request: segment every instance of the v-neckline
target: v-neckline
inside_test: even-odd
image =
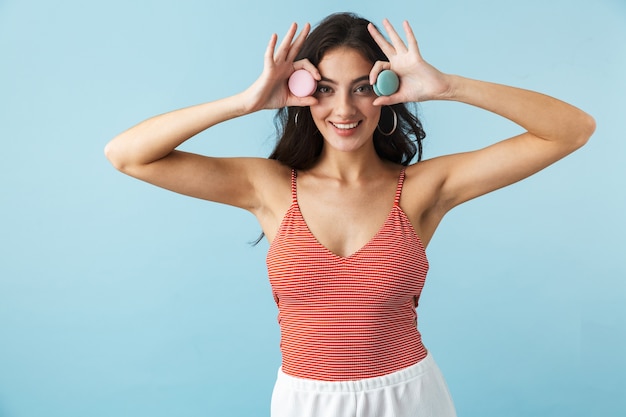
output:
[[[322,249],[334,258],[344,261],[352,259],[356,257],[367,249],[380,235],[387,225],[396,209],[401,209],[395,201],[384,220],[384,221],[373,236],[357,250],[348,255],[340,255],[330,249],[319,240],[311,230],[301,210],[298,202],[294,201],[293,205],[296,210],[298,215],[303,223],[310,238]]]

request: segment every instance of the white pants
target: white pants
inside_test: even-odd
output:
[[[423,360],[412,366],[384,376],[351,381],[322,381],[297,378],[284,374],[280,369],[272,396],[271,409],[271,417],[457,417],[444,377],[429,352]]]

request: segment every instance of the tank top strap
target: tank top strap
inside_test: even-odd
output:
[[[401,171],[399,176],[395,195],[394,204],[396,206],[400,205],[399,204],[400,199],[404,181],[405,177],[405,168],[403,167]]]
[[[296,184],[297,172],[295,168],[292,168],[291,173],[291,185],[292,203],[296,203],[297,201],[297,189]]]

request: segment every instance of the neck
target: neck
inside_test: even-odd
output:
[[[375,151],[372,143],[371,148],[348,152],[335,150],[325,146],[316,164],[311,170],[327,176],[346,181],[357,181],[369,178],[380,176],[381,172],[389,169],[390,162],[381,159]]]

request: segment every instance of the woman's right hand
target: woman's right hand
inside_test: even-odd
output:
[[[298,36],[293,40],[297,30],[297,26],[294,22],[276,50],[276,46],[278,38],[275,33],[271,37],[264,56],[264,68],[258,79],[247,89],[243,93],[248,113],[264,109],[275,109],[287,106],[309,106],[317,103],[317,99],[313,96],[303,97],[298,97],[292,94],[288,87],[288,79],[293,72],[300,69],[306,69],[318,82],[321,78],[318,69],[306,59],[294,61],[309,33],[310,25],[306,24]]]

